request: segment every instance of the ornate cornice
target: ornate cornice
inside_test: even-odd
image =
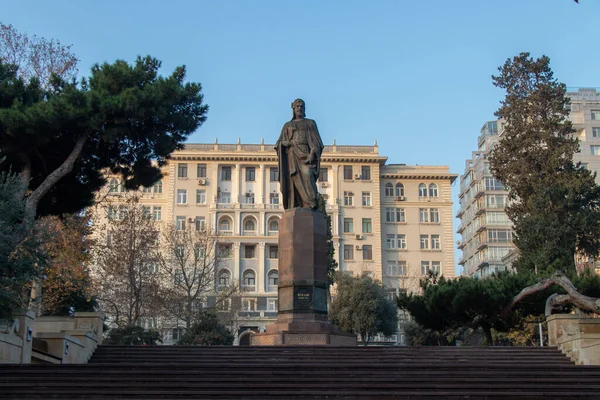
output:
[[[419,173],[417,172],[413,174],[383,174],[379,177],[382,179],[409,180],[450,180],[451,183],[458,178],[458,174],[441,174]]]
[[[178,154],[171,157],[170,160],[179,161],[206,161],[229,162],[233,163],[238,162],[266,162],[277,163],[278,160],[276,155],[250,155],[252,154],[244,155],[218,155],[220,154],[211,155],[207,154],[189,155]],[[362,163],[367,163],[384,165],[387,160],[387,157],[363,157],[355,155],[349,155],[347,156],[338,156],[334,157],[328,156],[322,156],[321,161],[323,163],[347,162]]]

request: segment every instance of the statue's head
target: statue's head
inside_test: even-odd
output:
[[[300,119],[305,117],[305,102],[301,99],[297,99],[295,100],[294,100],[291,106],[293,110],[293,119]]]

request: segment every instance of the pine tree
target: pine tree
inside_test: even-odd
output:
[[[494,85],[506,90],[506,97],[496,114],[504,123],[504,132],[489,158],[493,175],[509,188],[509,204],[506,211],[514,226],[515,243],[521,255],[514,265],[519,269],[548,273],[555,270],[571,273],[575,272],[575,256],[577,252],[587,256],[596,256],[600,249],[600,188],[595,182],[593,174],[579,164],[574,164],[573,156],[579,149],[578,139],[573,136],[574,131],[568,117],[566,86],[554,79],[548,56],[534,59],[527,53],[522,53],[499,68],[500,74],[493,77]]]

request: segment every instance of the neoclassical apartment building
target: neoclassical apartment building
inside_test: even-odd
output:
[[[409,166],[402,164],[386,165],[387,157],[379,155],[378,146],[342,146],[334,144],[324,147],[318,189],[324,197],[328,214],[332,217],[332,230],[336,257],[340,270],[358,274],[364,272],[381,281],[392,292],[418,290],[418,280],[431,269],[450,278],[454,276],[454,246],[452,220],[451,184],[458,177],[443,166]],[[164,178],[152,188],[143,188],[142,202],[157,220],[175,222],[179,227],[192,223],[197,227],[208,226],[227,238],[227,258],[220,264],[218,281],[239,281],[243,291],[240,330],[260,330],[277,317],[278,239],[279,221],[284,210],[280,203],[277,160],[273,144],[215,144],[186,144],[184,150],[176,151],[163,171]]]

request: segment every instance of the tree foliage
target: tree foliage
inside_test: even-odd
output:
[[[514,226],[515,237],[514,241],[520,252],[520,257],[515,264],[516,268],[548,273],[558,269],[568,274],[575,271],[574,257],[577,251],[588,256],[596,256],[600,249],[600,188],[595,182],[593,174],[585,168],[573,163],[573,156],[580,146],[568,117],[566,86],[554,79],[548,56],[534,59],[527,53],[522,53],[500,67],[498,76],[493,76],[494,85],[506,90],[506,97],[495,115],[505,122],[503,134],[490,156],[490,166],[494,176],[508,187],[510,201],[506,211]]]
[[[106,212],[108,218],[106,224],[98,227],[99,234],[93,249],[93,260],[96,268],[98,287],[98,300],[103,311],[112,317],[115,324],[120,327],[136,324],[141,317],[153,315],[152,305],[159,292],[160,279],[156,271],[159,258],[159,227],[146,211],[134,193],[117,201],[118,205],[108,202],[105,209],[98,207],[99,212]]]
[[[43,217],[38,224],[45,237],[44,244],[44,249],[48,257],[48,263],[43,271],[41,315],[68,315],[74,311],[94,311],[96,304],[92,291],[92,281],[87,266],[91,260],[90,253],[92,242],[91,237],[90,219],[88,213],[79,215],[66,215],[61,218],[54,216]]]
[[[233,345],[234,337],[230,330],[220,323],[216,315],[211,312],[202,312],[199,317],[184,334],[177,344],[182,345],[200,345],[204,346],[213,345]]]
[[[326,204],[325,200],[322,195],[319,195],[318,200],[318,208],[321,213],[325,216],[327,229],[327,254],[328,258],[327,262],[327,266],[328,288],[332,286],[334,282],[336,271],[338,268],[338,264],[335,258],[335,248],[333,240],[331,216],[327,214],[326,208]]]
[[[27,208],[30,216],[76,212],[93,203],[94,193],[106,183],[102,173],[107,169],[122,176],[128,189],[151,185],[161,177],[160,168],[174,150],[182,148],[184,140],[205,121],[208,106],[202,104],[201,84],[185,82],[185,67],[177,67],[171,75],[164,77],[159,75],[160,61],[148,56],[144,58],[140,57],[132,64],[119,60],[113,63],[96,64],[92,67],[89,79],[83,79],[78,83],[55,78],[51,90],[44,90],[36,79],[26,82],[18,76],[17,69],[12,65],[0,62],[0,153],[6,157],[6,162],[0,165],[0,169],[18,171],[24,182],[28,182]]]
[[[366,346],[378,333],[388,336],[393,334],[396,330],[397,324],[397,316],[395,304],[389,299],[386,291],[380,282],[374,280],[365,274],[360,277],[354,277],[348,274],[341,273],[336,275],[336,294],[332,301],[329,316],[332,322],[338,325],[343,330],[356,333]]]
[[[531,281],[530,277],[506,273],[490,279],[476,279],[464,276],[453,280],[448,280],[442,277],[434,283],[430,280],[424,280],[422,285],[423,289],[423,294],[407,294],[401,293],[397,300],[398,307],[409,312],[417,323],[427,329],[442,332],[463,327],[481,328],[484,333],[488,344],[493,345],[492,328],[504,330],[510,325],[510,321],[503,320],[500,315],[504,307],[509,304],[514,296]]]
[[[110,345],[155,345],[162,341],[160,333],[154,330],[147,330],[139,326],[133,325],[129,325],[122,327],[118,327],[110,329],[106,337],[103,341],[103,344]]]
[[[50,89],[53,75],[68,82],[76,78],[78,58],[71,51],[71,45],[64,45],[55,39],[47,39],[33,35],[29,36],[16,30],[13,26],[0,23],[0,62],[15,65],[18,69],[16,74],[26,82],[32,79],[37,80],[42,88]]]
[[[22,197],[23,185],[17,175],[10,173],[0,172],[0,319],[9,318],[14,311],[28,306],[31,280],[39,274],[40,269],[44,267],[46,259],[45,255],[41,248],[39,238],[33,231],[32,222],[25,217],[25,203]]]

